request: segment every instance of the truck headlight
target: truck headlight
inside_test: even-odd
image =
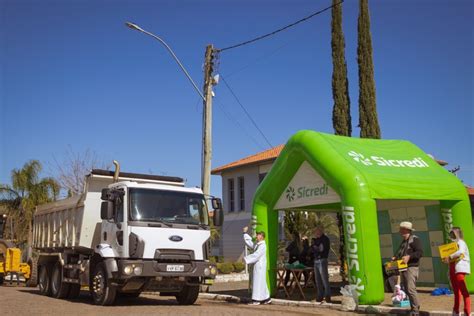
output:
[[[212,267],[210,271],[212,273],[210,274],[216,275],[217,274],[217,270],[216,267]]]
[[[211,272],[212,271],[208,268],[205,268],[204,270],[204,274],[205,276],[209,276]]]
[[[123,268],[123,272],[127,275],[131,275],[133,273],[134,269],[135,268],[131,265],[127,265]]]
[[[142,266],[135,266],[134,270],[133,268],[133,273],[136,275],[141,275],[143,271],[143,270]]]

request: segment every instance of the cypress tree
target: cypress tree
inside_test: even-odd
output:
[[[368,4],[368,0],[359,0],[359,6],[358,29],[358,47],[357,51],[358,55],[359,75],[359,117],[360,137],[365,138],[381,138],[381,134],[378,119],[376,107],[376,97],[374,75],[373,58],[371,37],[370,28],[370,20]]]
[[[333,127],[336,135],[351,136],[352,130],[350,110],[350,101],[348,89],[347,68],[345,57],[345,41],[342,26],[342,5],[339,0],[333,0],[331,28],[332,32],[331,36],[332,58],[333,64],[332,87],[333,98],[334,102],[332,115]]]

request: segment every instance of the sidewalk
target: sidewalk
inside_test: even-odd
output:
[[[199,297],[210,299],[245,303],[250,301],[250,295],[248,289],[248,281],[242,281],[234,282],[216,283],[210,287],[209,293],[201,293]],[[341,310],[341,302],[342,296],[339,292],[339,287],[332,287],[332,304],[319,304],[314,301],[315,295],[315,288],[308,288],[304,290],[307,300],[303,300],[295,292],[290,299],[286,299],[283,292],[277,293],[276,298],[272,298],[272,304],[278,305],[295,306],[323,308]],[[454,298],[451,296],[430,296],[432,288],[418,288],[419,299],[421,304],[421,315],[451,315],[451,310]],[[382,304],[373,306],[367,305],[359,305],[357,311],[362,313],[379,314],[405,314],[408,310],[405,308],[399,308],[391,306],[391,293],[385,293],[385,299]]]

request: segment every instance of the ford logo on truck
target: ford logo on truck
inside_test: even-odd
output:
[[[181,236],[173,235],[169,237],[169,241],[170,240],[174,242],[179,242],[183,240],[183,238]]]

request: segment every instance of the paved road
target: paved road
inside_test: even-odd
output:
[[[320,308],[296,307],[272,305],[255,306],[203,299],[199,299],[194,306],[179,306],[174,299],[152,295],[143,295],[138,298],[120,299],[117,305],[105,307],[93,305],[88,293],[84,292],[77,300],[63,300],[42,296],[36,288],[16,287],[10,287],[0,286],[0,315],[52,315],[59,316],[82,315],[158,315],[207,315],[213,316],[222,315],[250,315],[254,316],[261,315],[329,315],[349,315],[346,313]]]

